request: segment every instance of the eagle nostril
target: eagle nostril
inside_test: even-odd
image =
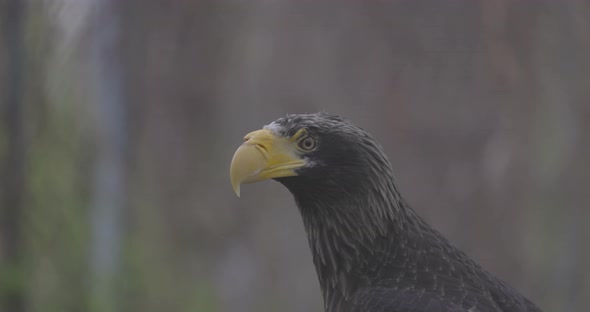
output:
[[[269,155],[269,151],[268,151],[267,147],[261,144],[254,144],[257,149],[261,152],[265,159],[268,159]]]

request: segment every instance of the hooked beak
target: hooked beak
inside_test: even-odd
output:
[[[304,166],[306,162],[298,156],[296,144],[294,138],[290,138],[282,137],[266,129],[262,129],[247,134],[244,139],[245,141],[236,151],[233,157],[230,167],[230,176],[232,187],[239,198],[240,194],[240,184],[251,183],[268,179],[283,177],[296,176],[295,170]]]

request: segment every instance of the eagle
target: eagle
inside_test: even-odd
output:
[[[281,183],[292,193],[303,220],[327,312],[353,312],[492,311],[514,312],[542,310],[506,283],[488,272],[422,219],[402,197],[395,181],[392,167],[381,145],[367,132],[341,117],[325,113],[287,115],[245,136],[243,144],[235,151],[230,167],[230,180],[235,192],[239,197],[241,184],[273,179]]]

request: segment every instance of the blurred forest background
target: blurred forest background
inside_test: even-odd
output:
[[[228,177],[230,159],[245,134],[288,113],[325,111],[345,116],[372,133],[385,146],[404,196],[422,216],[479,262],[549,311],[586,311],[590,301],[590,2],[582,0],[317,1],[147,0],[0,0],[0,312],[42,311],[322,311],[321,295],[299,214],[288,191],[273,181],[244,186],[241,200],[233,194]]]

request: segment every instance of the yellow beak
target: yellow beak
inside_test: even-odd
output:
[[[295,142],[295,136],[291,138],[286,138],[276,135],[267,129],[262,129],[247,134],[244,139],[245,141],[236,151],[233,157],[230,168],[230,176],[232,187],[239,198],[240,194],[240,188],[241,184],[250,183],[273,178],[296,176],[295,170],[304,166],[306,162],[298,156]]]

